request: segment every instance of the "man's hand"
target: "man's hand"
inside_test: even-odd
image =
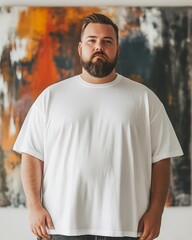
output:
[[[50,238],[49,232],[48,234],[46,227],[47,228],[52,229],[54,228],[52,220],[50,215],[43,207],[39,207],[37,208],[29,209],[29,216],[31,229],[34,234],[39,238],[43,238],[47,239]]]
[[[141,232],[142,232],[142,234],[140,238],[140,240],[152,240],[158,237],[160,231],[161,221],[161,214],[157,213],[157,211],[151,210],[149,210],[144,214],[139,223],[138,231]]]

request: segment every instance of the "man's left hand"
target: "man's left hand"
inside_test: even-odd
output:
[[[152,240],[158,237],[160,231],[161,221],[161,214],[157,213],[157,211],[152,210],[148,210],[143,216],[140,221],[139,224],[138,231],[141,232],[142,232],[142,234],[140,238],[140,240]]]

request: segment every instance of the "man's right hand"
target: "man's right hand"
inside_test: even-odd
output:
[[[50,214],[42,207],[35,208],[29,209],[29,216],[30,226],[32,231],[38,238],[42,238],[49,239],[50,237],[49,232],[48,234],[47,228],[52,229],[54,229],[53,223]]]

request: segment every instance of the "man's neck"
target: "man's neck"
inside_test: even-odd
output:
[[[113,81],[117,76],[116,72],[115,71],[115,70],[111,72],[108,76],[101,78],[94,77],[90,75],[87,71],[83,69],[81,74],[81,78],[86,81],[90,83],[99,84],[107,83]]]

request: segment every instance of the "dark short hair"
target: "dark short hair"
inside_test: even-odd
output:
[[[83,24],[81,30],[81,38],[85,29],[89,23],[96,23],[107,24],[112,26],[116,34],[117,44],[119,40],[118,29],[117,25],[109,18],[106,16],[102,14],[97,13],[93,13],[87,16],[83,19]]]

